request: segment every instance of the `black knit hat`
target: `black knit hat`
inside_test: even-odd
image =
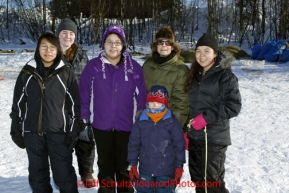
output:
[[[75,23],[76,22],[74,22],[68,18],[64,19],[63,19],[59,25],[58,24],[56,35],[58,37],[60,32],[63,30],[69,30],[75,33],[75,36],[77,36],[77,27]]]
[[[197,41],[196,48],[199,46],[207,46],[211,48],[216,52],[217,52],[218,48],[218,43],[214,36],[212,36],[212,35],[208,33],[204,33],[202,37]]]

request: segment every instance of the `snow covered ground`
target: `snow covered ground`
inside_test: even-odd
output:
[[[227,187],[231,193],[282,193],[289,192],[289,103],[287,98],[289,93],[289,63],[282,64],[251,60],[234,60],[232,67],[233,71],[239,79],[240,90],[242,97],[243,106],[241,112],[238,117],[231,120],[231,129],[232,145],[228,148],[226,161],[225,165],[226,169],[225,179]],[[0,54],[0,77],[4,78],[0,83],[0,190],[1,193],[25,193],[32,192],[28,183],[28,160],[25,150],[19,149],[12,141],[10,135],[10,114],[13,94],[13,90],[16,78],[20,70],[25,63],[33,57],[33,53],[19,53],[17,54]],[[194,188],[186,185],[190,178],[187,165],[185,165],[182,180],[183,187],[178,187],[176,193],[190,193],[194,192]],[[96,192],[98,188],[88,189],[79,186],[79,193],[85,193]],[[74,155],[74,165],[79,179],[76,157]],[[97,155],[94,166],[95,171],[94,176],[97,177]],[[135,57],[141,65],[144,61],[139,57]],[[90,59],[92,55],[92,46],[88,52]],[[55,193],[59,193],[54,184],[51,177]],[[98,54],[94,52],[94,57]]]

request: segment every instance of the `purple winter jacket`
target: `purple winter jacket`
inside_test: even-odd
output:
[[[83,71],[80,78],[79,86],[81,113],[80,119],[90,119],[92,126],[100,130],[110,130],[114,129],[120,131],[125,131],[130,132],[132,129],[134,119],[136,111],[145,109],[146,101],[146,91],[144,77],[142,68],[136,61],[132,59],[129,53],[125,53],[123,59],[116,67],[109,63],[109,62],[102,52],[98,57],[93,59],[88,62]]]

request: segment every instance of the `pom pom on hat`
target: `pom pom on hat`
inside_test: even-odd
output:
[[[150,89],[149,94],[148,92],[146,101],[147,103],[150,102],[158,102],[164,104],[167,108],[168,106],[168,93],[167,89],[163,86],[157,85],[153,85]]]
[[[63,30],[69,30],[75,33],[75,36],[77,36],[77,27],[75,23],[76,22],[74,22],[68,18],[64,19],[60,22],[60,23],[57,28],[56,36],[58,37],[59,33]]]
[[[217,52],[218,48],[218,43],[215,37],[208,33],[204,33],[202,37],[197,41],[196,48],[199,46],[207,46],[211,48],[216,52]]]
[[[162,27],[162,28],[158,30],[159,31],[155,34],[155,38],[154,41],[155,41],[161,38],[169,40],[173,42],[175,42],[175,36],[172,30],[168,27]]]

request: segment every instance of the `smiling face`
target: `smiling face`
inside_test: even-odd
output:
[[[114,65],[115,65],[120,61],[123,47],[123,44],[120,38],[115,34],[109,34],[106,38],[104,45],[104,51],[105,49],[107,59]]]
[[[47,39],[43,38],[40,43],[39,46],[39,51],[41,59],[45,67],[49,67],[53,64],[55,57],[56,59],[57,53],[57,47],[49,42]]]
[[[169,55],[169,53],[170,55],[173,49],[173,46],[171,45],[169,40],[165,39],[159,39],[155,42],[160,42],[158,43],[157,44],[157,51],[161,57],[165,57]]]
[[[207,46],[198,46],[195,53],[196,58],[197,62],[204,68],[203,74],[204,73],[209,70],[214,63],[214,59],[217,55],[212,48],[211,48]]]
[[[63,52],[64,54],[66,50],[69,49],[74,42],[75,40],[75,33],[73,31],[67,30],[62,30],[59,34],[58,36],[60,43],[61,48]]]

